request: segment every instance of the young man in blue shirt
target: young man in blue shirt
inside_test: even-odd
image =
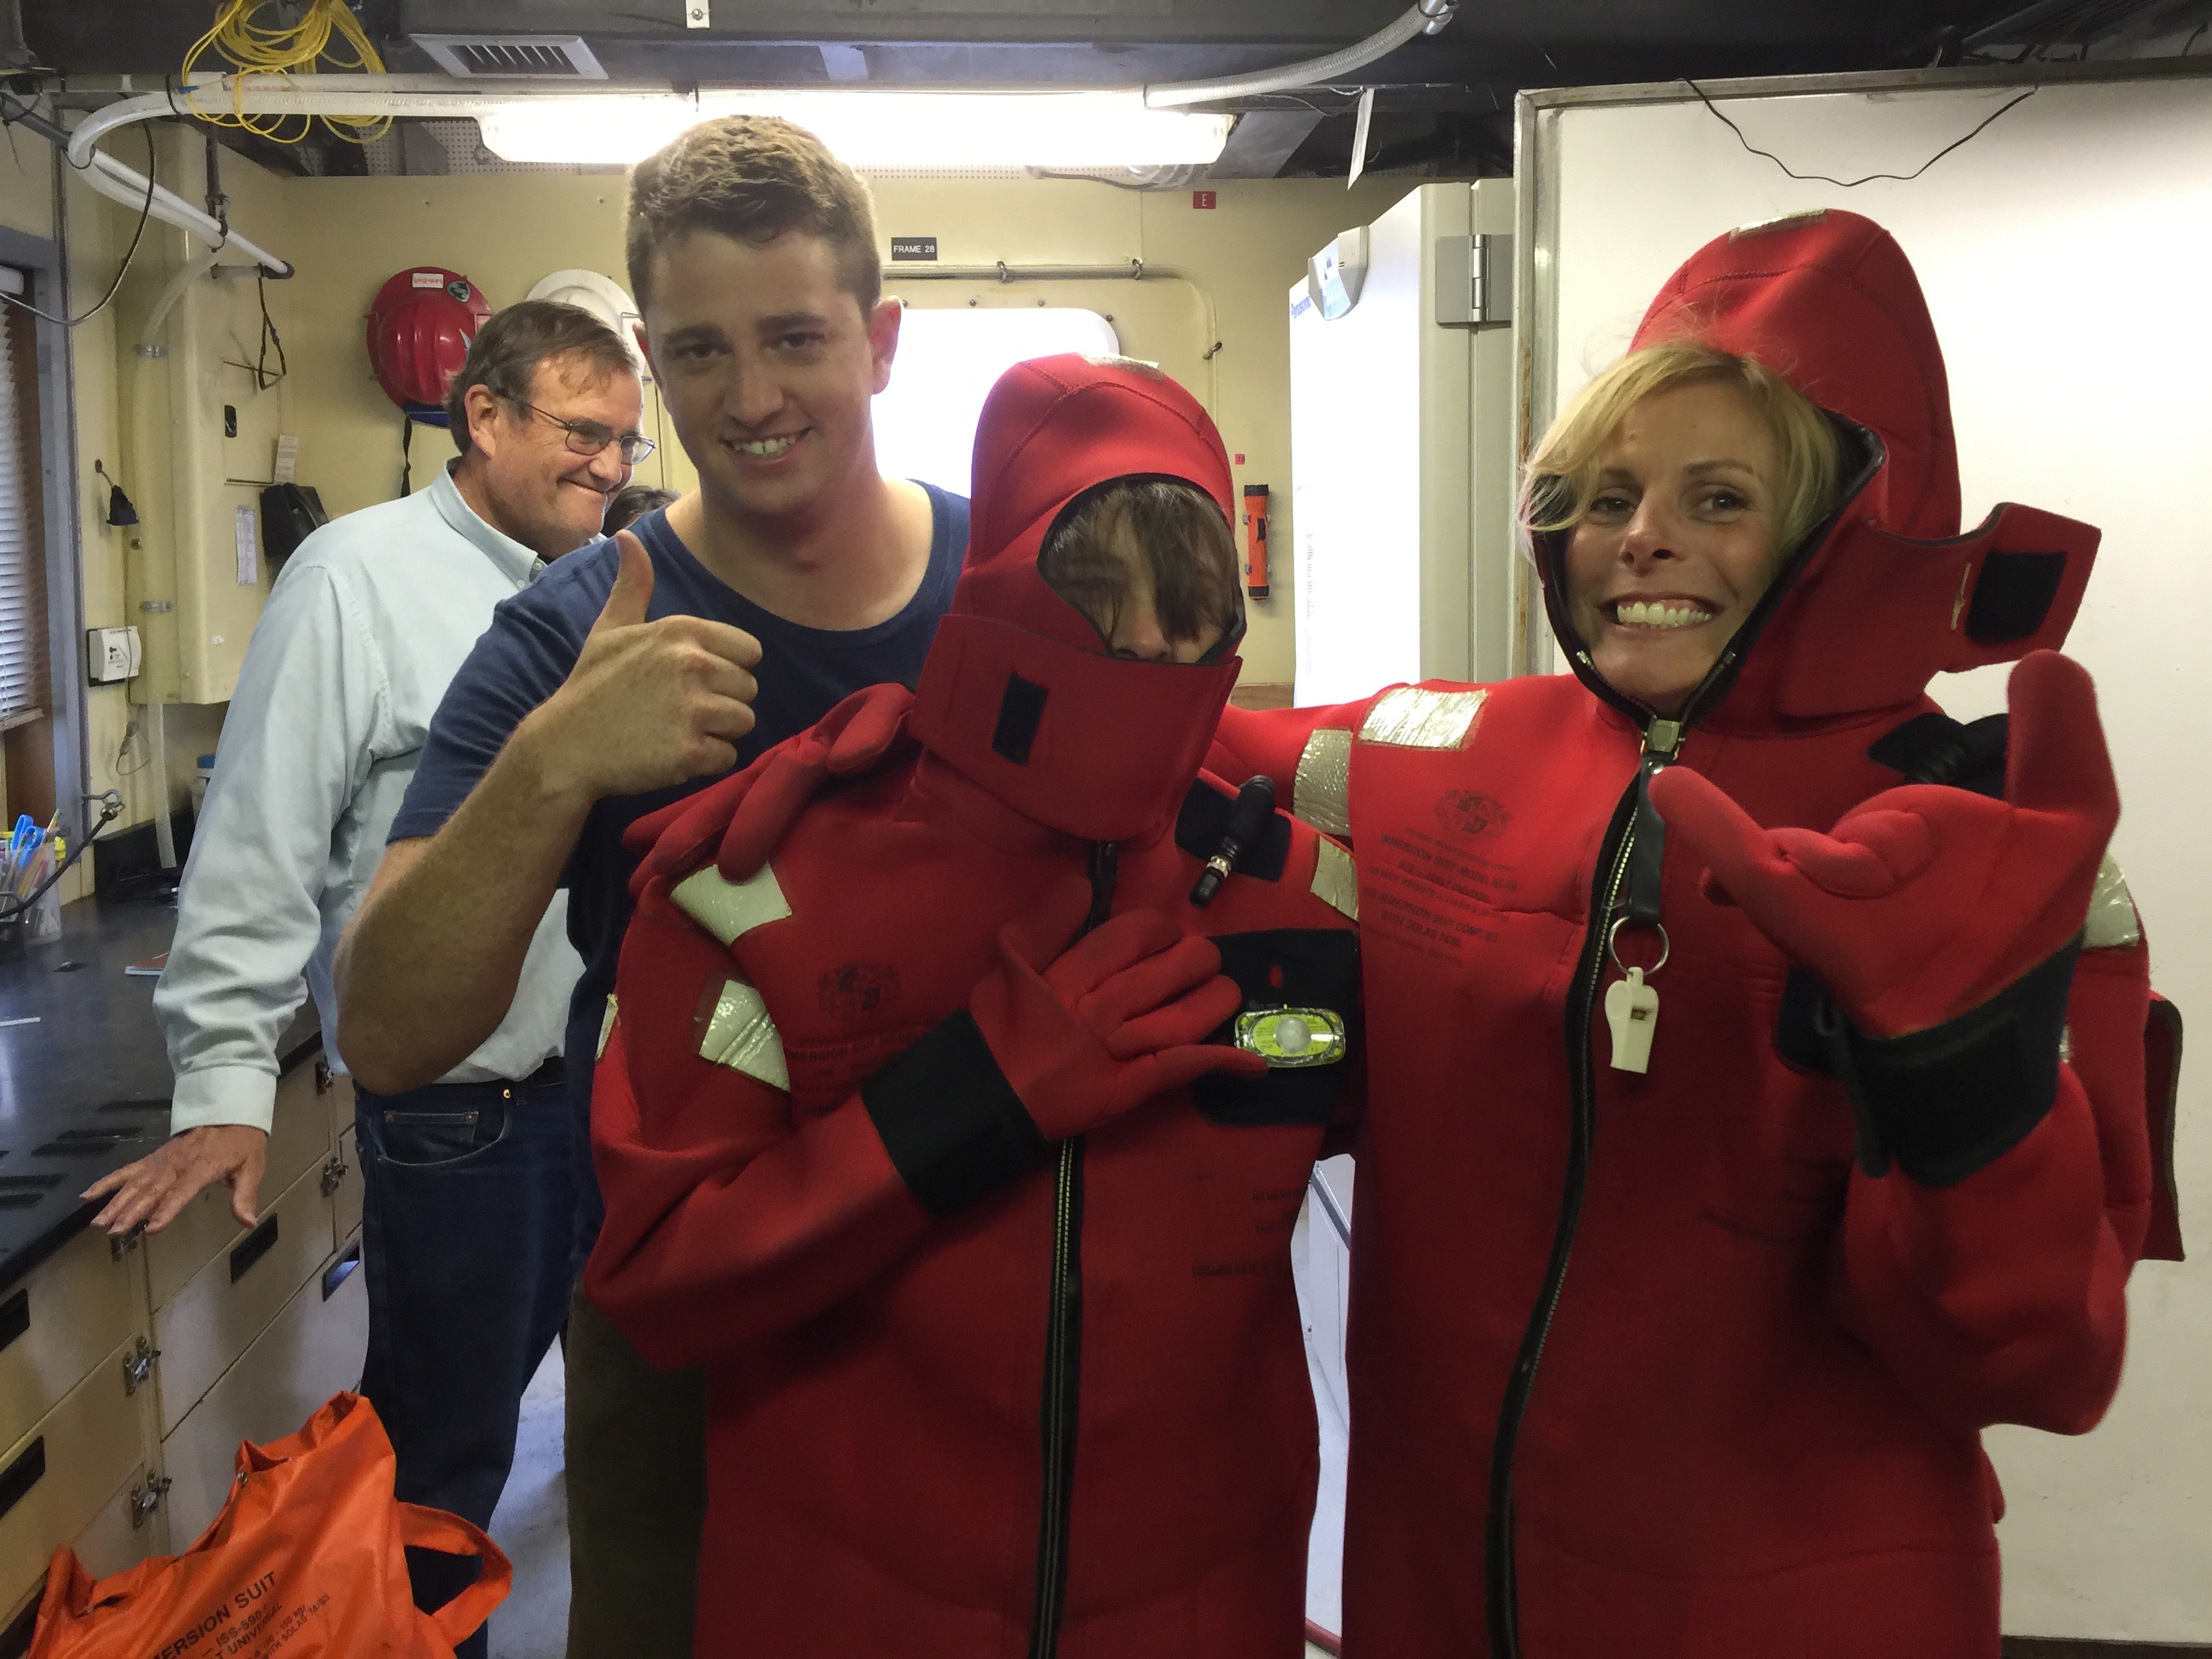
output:
[[[700,487],[503,605],[441,707],[383,865],[340,953],[341,1042],[370,1086],[398,1088],[433,1074],[496,1023],[513,993],[532,917],[566,886],[571,936],[586,963],[568,1021],[568,1077],[580,1149],[591,1079],[630,902],[623,832],[634,819],[733,770],[866,684],[915,679],[957,579],[968,530],[965,499],[879,475],[875,464],[870,399],[889,384],[902,307],[884,297],[866,186],[805,132],[776,119],[735,117],[701,125],[638,167],[631,182],[627,253],[647,354]],[[688,1659],[703,1478],[702,1398],[696,1373],[658,1373],[580,1297],[569,1322],[568,1431],[572,1659]],[[596,1192],[582,1206],[586,1243],[599,1226]]]

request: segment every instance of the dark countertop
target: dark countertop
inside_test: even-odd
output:
[[[91,1181],[147,1153],[166,1138],[173,1076],[150,1006],[155,978],[126,976],[125,966],[166,951],[177,920],[173,904],[161,901],[93,898],[62,906],[62,937],[0,963],[0,1289],[3,1289],[76,1235],[95,1212],[76,1196]],[[319,1051],[322,1036],[312,1001],[289,1024],[278,1044],[281,1067],[287,1070]]]

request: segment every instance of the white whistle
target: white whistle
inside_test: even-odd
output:
[[[1659,1003],[1656,991],[1645,982],[1642,968],[1632,967],[1625,978],[1612,984],[1606,992],[1605,1008],[1611,1035],[1613,1068],[1640,1074],[1647,1073]]]

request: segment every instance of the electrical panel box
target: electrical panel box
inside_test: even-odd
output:
[[[88,680],[97,685],[125,681],[139,672],[143,661],[141,636],[137,628],[128,626],[118,628],[96,628],[86,630]]]

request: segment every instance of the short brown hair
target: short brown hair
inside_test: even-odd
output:
[[[551,357],[574,356],[595,371],[594,380],[614,373],[636,374],[629,348],[602,319],[580,307],[561,301],[526,299],[493,313],[472,340],[463,365],[450,381],[443,404],[456,447],[465,456],[472,447],[465,405],[467,391],[480,384],[510,403],[529,403],[537,368]]]
[[[680,499],[677,491],[649,485],[632,483],[618,490],[610,499],[603,520],[602,531],[606,536],[629,526],[644,515],[667,506]]]
[[[1150,577],[1161,632],[1171,641],[1194,641],[1212,628],[1227,634],[1241,620],[1239,562],[1233,533],[1216,501],[1194,485],[1165,478],[1116,480],[1079,498],[1049,532],[1038,556],[1038,572],[1054,592],[1085,614],[1104,639],[1111,637],[1130,592],[1129,574],[1141,565]]]
[[[1526,526],[1537,532],[1566,530],[1583,519],[1596,493],[1599,453],[1632,408],[1651,396],[1691,385],[1718,383],[1738,392],[1764,422],[1774,439],[1783,475],[1778,485],[1775,560],[1784,557],[1833,510],[1844,463],[1842,439],[1826,415],[1775,369],[1754,358],[1692,339],[1677,339],[1647,345],[1618,361],[1584,386],[1553,422],[1527,464],[1521,511]]]
[[[630,177],[626,233],[626,258],[631,288],[641,308],[647,305],[651,256],[670,240],[692,231],[714,232],[760,247],[794,230],[819,238],[830,246],[843,283],[867,316],[881,297],[881,276],[871,198],[864,181],[805,130],[780,118],[734,115],[702,122],[636,166]]]

